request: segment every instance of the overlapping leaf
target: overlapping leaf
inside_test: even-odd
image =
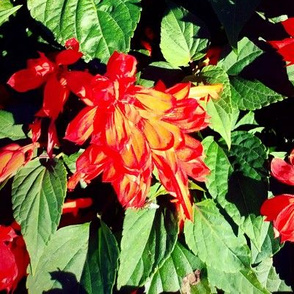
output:
[[[196,204],[197,205],[194,210],[194,223],[187,221],[184,228],[185,239],[187,244],[192,251],[196,255],[209,266],[217,269],[221,269],[223,273],[234,273],[241,270],[250,268],[250,252],[247,246],[245,238],[240,235],[238,237],[235,235],[231,226],[221,214],[213,200],[206,200]],[[221,252],[223,258],[216,258]],[[223,262],[224,259],[227,262]]]
[[[127,209],[123,229],[123,234],[121,242],[120,267],[118,273],[118,289],[125,285],[134,286],[139,286],[143,284],[156,268],[167,259],[174,247],[177,239],[178,230],[176,221],[168,214],[165,216],[154,208],[147,208],[139,210]]]
[[[23,126],[19,124],[16,124],[12,113],[2,110],[0,110],[0,126],[1,124],[0,133],[0,139],[6,138],[10,138],[12,140],[17,140],[26,138],[26,136],[22,128]]]
[[[9,17],[15,13],[18,10],[23,6],[21,5],[19,5],[13,6],[9,0],[1,0],[0,5],[0,26],[9,19]]]
[[[140,17],[140,0],[106,0],[102,1],[82,0],[28,0],[28,4],[32,17],[44,24],[53,32],[59,43],[64,44],[66,40],[75,37],[80,42],[81,50],[85,55],[86,59],[100,58],[105,63],[114,51],[128,52],[130,48],[130,41]]]
[[[210,117],[210,127],[221,135],[224,139],[230,148],[231,142],[231,134],[232,116],[233,108],[231,98],[231,92],[229,79],[227,74],[222,68],[214,66],[208,66],[203,69],[201,74],[202,78],[209,84],[220,83],[223,85],[223,91],[218,99],[210,99],[207,104],[207,111]]]
[[[231,84],[232,94],[232,99],[237,106],[241,110],[255,110],[269,105],[276,102],[284,100],[286,97],[274,91],[266,86],[258,80],[251,81],[244,79],[240,77],[232,77],[230,80]]]
[[[157,294],[165,292],[176,292],[181,289],[183,293],[210,293],[205,276],[201,270],[204,269],[204,265],[199,258],[194,255],[188,250],[178,242],[177,242],[171,254],[160,267],[156,270],[154,274],[146,284],[145,286],[145,290],[147,294]],[[192,292],[183,292],[188,286],[185,287],[185,277],[190,274],[190,275],[194,275],[195,271],[199,271],[200,275],[200,281],[198,281],[198,288],[202,287],[202,292],[197,292],[197,288],[195,286]]]
[[[176,66],[187,66],[189,62],[202,58],[205,54],[205,50],[208,45],[208,32],[205,28],[204,24],[195,16],[183,8],[168,1],[168,8],[162,20],[161,27],[161,35],[160,48],[165,59],[170,63]]]
[[[223,59],[218,62],[218,66],[221,66],[228,74],[229,75],[238,75],[245,67],[251,63],[259,56],[264,52],[252,42],[247,38],[245,37],[237,43],[237,51],[232,51]]]
[[[86,258],[88,248],[89,230],[89,223],[84,223],[86,224],[68,226],[60,229],[53,235],[51,240],[45,248],[43,253],[40,258],[35,275],[29,275],[28,277],[27,286],[29,290],[29,293],[35,294],[50,293],[86,293],[80,283],[83,269]]]
[[[119,251],[117,243],[115,238],[109,228],[101,220],[101,226],[98,230],[97,235],[93,235],[90,241],[89,250],[81,280],[81,283],[87,292],[87,293],[92,294],[98,293],[105,294],[111,293],[114,285],[118,263]]]
[[[35,275],[37,265],[45,247],[56,230],[60,220],[64,200],[66,192],[66,171],[61,161],[48,163],[47,166],[42,165],[38,159],[36,159],[30,162],[17,173],[12,184],[12,200],[15,220],[21,225],[22,231],[30,257],[31,263],[31,271]]]
[[[217,1],[213,0],[209,0],[222,25],[223,25],[230,43],[234,47],[236,47],[239,35],[239,34],[246,23],[254,12],[256,8],[260,1],[260,0],[245,1],[241,0],[219,0]]]

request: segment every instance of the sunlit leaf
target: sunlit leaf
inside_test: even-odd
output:
[[[82,291],[82,286],[80,285],[80,281],[88,249],[89,229],[89,223],[84,223],[86,224],[68,226],[60,229],[53,235],[40,258],[35,275],[29,275],[28,277],[27,286],[29,290],[29,293],[39,294],[48,293],[58,293],[61,291],[64,293],[87,293]]]
[[[12,113],[2,110],[0,110],[0,126],[1,124],[0,133],[0,139],[7,138],[8,138],[12,140],[17,140],[26,138],[26,136],[22,128],[23,126],[19,124],[16,124]]]
[[[140,17],[140,0],[106,0],[102,1],[82,0],[28,0],[28,7],[31,13],[32,17],[39,21],[51,30],[59,43],[64,44],[66,40],[75,37],[80,43],[81,51],[84,53],[87,60],[92,59],[96,57],[106,62],[115,50],[122,52],[128,52],[130,48],[130,41]]]
[[[170,213],[166,213],[165,215],[153,208],[139,209],[141,210],[127,209],[123,227],[123,234],[121,242],[120,267],[118,273],[118,289],[125,285],[134,286],[139,286],[143,284],[156,268],[161,265],[173,250],[177,239],[178,230],[177,221],[173,219]]]
[[[168,7],[162,20],[161,27],[161,35],[160,48],[165,59],[170,63],[176,66],[187,66],[189,62],[202,58],[205,54],[205,50],[208,45],[208,32],[205,28],[205,24],[195,16],[185,9],[171,2],[168,2]]]
[[[234,233],[232,228],[217,208],[213,200],[206,200],[198,203],[194,210],[194,223],[187,221],[185,223],[184,231],[186,243],[193,252],[197,256],[210,267],[218,268],[227,273],[233,273],[242,269],[250,268],[250,252],[247,246],[245,238],[241,235],[237,237]],[[222,258],[216,258],[221,251]],[[222,262],[224,258],[227,262]]]
[[[15,13],[18,10],[23,6],[21,5],[19,5],[13,6],[9,0],[1,0],[0,5],[0,26],[9,19],[9,17]]]

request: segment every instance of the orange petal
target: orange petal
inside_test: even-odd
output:
[[[212,85],[205,85],[192,87],[190,88],[189,97],[192,98],[199,99],[208,96],[208,95],[215,99],[217,99],[218,98],[220,93],[223,89],[223,85],[221,84],[216,84]]]

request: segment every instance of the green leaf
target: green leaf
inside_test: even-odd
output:
[[[234,130],[242,126],[247,125],[258,125],[258,124],[255,119],[255,113],[250,111],[244,115],[233,127],[233,131]]]
[[[161,22],[161,35],[160,48],[165,59],[170,63],[176,66],[187,66],[189,62],[202,58],[205,54],[208,44],[208,32],[205,28],[204,24],[195,16],[185,9],[171,2],[168,2],[168,7]]]
[[[237,237],[234,233],[231,226],[225,219],[216,206],[213,200],[206,200],[198,203],[194,210],[194,223],[187,221],[185,223],[184,231],[186,243],[193,252],[197,256],[210,267],[218,268],[227,273],[233,273],[242,269],[250,268],[250,253],[245,238],[241,235]],[[221,252],[223,258],[216,258]]]
[[[52,291],[52,293],[77,293],[80,288],[80,281],[88,249],[89,229],[89,223],[84,224],[68,226],[60,229],[53,235],[40,258],[35,275],[29,275],[27,281],[27,286],[29,290],[29,293],[36,294],[46,293],[43,291]],[[81,291],[80,293],[86,293]]]
[[[71,173],[75,173],[76,169],[76,162],[77,160],[84,150],[83,149],[75,153],[69,155],[63,154],[62,158],[66,166],[70,171]]]
[[[32,274],[35,274],[37,265],[45,247],[56,230],[60,220],[64,199],[66,195],[66,171],[61,161],[48,162],[46,166],[42,165],[37,158],[21,168],[14,178],[12,186],[12,201],[15,220],[21,225],[22,231],[30,257]]]
[[[215,142],[213,137],[210,136],[205,138],[202,142],[204,149],[205,156],[204,161],[210,170],[210,173],[207,175],[206,186],[209,192],[214,199],[220,197],[224,198],[228,191],[228,182],[229,176],[232,170],[231,165],[225,153],[221,147]]]
[[[231,294],[237,293],[256,294],[269,293],[263,286],[259,281],[254,271],[250,269],[244,269],[234,273],[224,273],[221,267],[217,269],[212,267],[207,268],[208,275],[208,279],[209,283],[219,289],[221,289],[226,293],[233,293]],[[224,264],[227,261],[223,258],[220,258]]]
[[[241,110],[253,110],[260,109],[273,103],[284,100],[286,97],[283,96],[272,90],[259,81],[257,80],[251,81],[244,79],[240,77],[232,77],[230,80],[231,84],[232,94],[232,99],[237,106]]]
[[[255,271],[259,280],[266,289],[268,289],[271,293],[276,292],[283,292],[293,293],[291,289],[291,287],[287,286],[285,282],[279,278],[279,276],[276,272],[275,268],[273,266],[273,262],[272,258],[268,258],[259,264],[255,269]]]
[[[15,124],[15,121],[12,113],[2,110],[0,110],[0,126],[1,124],[0,133],[0,139],[6,138],[10,138],[12,140],[18,140],[27,138],[27,137],[22,129],[22,125],[18,124]]]
[[[128,52],[130,48],[130,41],[140,17],[140,0],[106,0],[102,1],[82,0],[28,0],[28,7],[33,18],[39,21],[51,30],[59,43],[64,44],[66,40],[75,37],[80,43],[81,51],[84,53],[86,61],[97,57],[103,62],[107,62],[112,53],[116,50],[122,52]]]
[[[239,0],[209,0],[222,25],[223,25],[230,43],[235,49],[237,44],[239,34],[246,23],[254,12],[256,8],[260,2],[260,0],[253,0],[249,1]]]
[[[231,99],[231,92],[229,79],[227,74],[222,68],[214,66],[206,66],[201,73],[202,78],[209,84],[219,83],[223,84],[223,91],[218,99],[210,99],[207,104],[207,111],[210,118],[211,128],[215,131],[219,133],[224,139],[230,148],[231,142],[231,135],[232,115],[233,109]]]
[[[226,71],[228,75],[238,75],[245,67],[251,63],[259,56],[264,52],[252,42],[247,38],[245,37],[237,43],[237,53],[236,51],[232,51],[223,59],[218,62],[218,66],[220,66]]]
[[[235,171],[241,171],[244,176],[251,178],[257,181],[263,179],[267,176],[268,172],[265,168],[265,162],[267,158],[266,148],[262,143],[260,139],[253,135],[245,131],[237,131],[232,133],[232,145],[231,149],[229,153],[229,158],[230,158]]]
[[[127,285],[132,286],[140,286],[144,284],[147,279],[158,266],[165,261],[172,251],[175,245],[177,239],[178,229],[177,221],[168,213],[165,215],[153,208],[139,209],[141,210],[127,209],[123,227],[123,234],[121,242],[121,246],[120,265],[118,273],[118,279],[117,283],[119,289],[123,286]]]
[[[282,245],[279,240],[279,238],[275,238],[273,228],[271,223],[270,222],[266,222],[264,221],[262,225],[259,228],[260,231],[256,234],[258,239],[257,242],[253,242],[251,245],[252,260],[251,264],[257,264],[266,259],[272,256],[276,253],[281,249]],[[258,249],[255,245],[255,243],[258,243]]]
[[[145,292],[148,294],[156,294],[164,292],[177,292],[182,288],[183,291],[184,278],[191,273],[193,275],[197,270],[201,271],[204,267],[203,263],[202,263],[198,257],[194,255],[182,245],[178,242],[177,242],[171,254],[159,268],[157,268],[153,276],[148,281],[145,286]],[[203,274],[201,274],[201,283],[204,288],[208,288],[205,284],[205,277],[202,283]],[[196,291],[191,293],[197,293]]]
[[[18,10],[23,6],[21,5],[19,5],[13,6],[9,0],[1,0],[0,5],[0,27],[4,22],[8,21],[9,17],[15,13]]]
[[[94,293],[104,294],[112,293],[112,291],[115,281],[118,264],[119,251],[118,246],[116,240],[111,231],[101,220],[101,226],[95,234],[94,236],[91,236],[89,250],[81,280],[81,283],[85,289],[89,294]]]

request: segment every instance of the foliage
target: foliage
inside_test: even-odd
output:
[[[283,242],[293,242],[293,188],[285,185],[293,185],[293,150],[288,161],[272,157],[288,154],[294,147],[293,114],[293,64],[294,8],[286,1],[242,0],[191,0],[187,1],[119,0],[94,1],[86,0],[1,0],[0,5],[0,218],[0,290],[13,291],[22,276],[15,293],[141,293],[153,294],[171,292],[186,293],[255,293],[290,292],[294,286],[290,268],[283,267]],[[16,260],[28,255],[27,276]],[[25,244],[17,244],[16,240],[23,238]],[[20,227],[13,230],[14,219]]]

